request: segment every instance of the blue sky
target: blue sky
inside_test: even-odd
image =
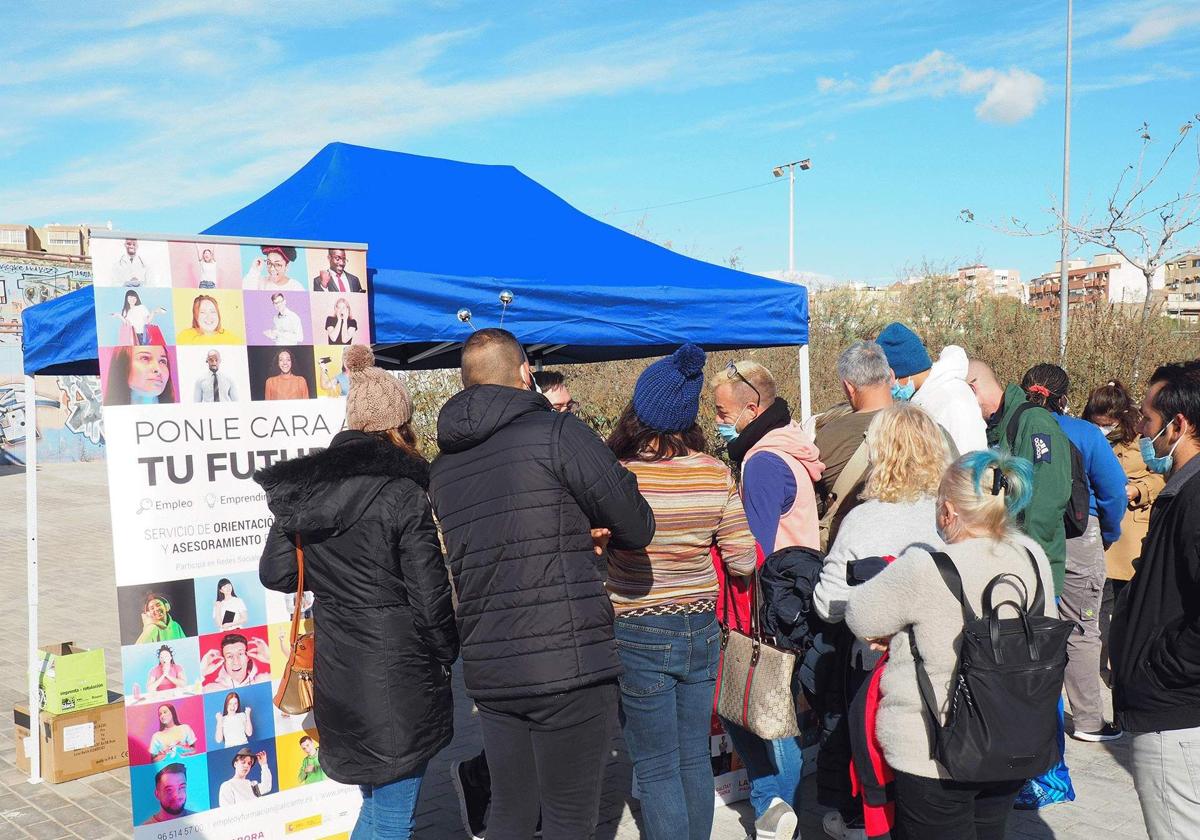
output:
[[[113,223],[121,229],[197,232],[256,197],[298,168],[328,141],[339,140],[477,162],[513,164],[586,212],[625,228],[637,227],[691,255],[718,262],[737,252],[747,270],[767,272],[786,266],[787,189],[783,182],[726,196],[640,212],[622,212],[765,183],[774,164],[811,156],[814,169],[797,177],[797,269],[825,278],[888,282],[922,259],[1016,267],[1027,277],[1050,268],[1058,253],[1057,238],[1021,239],[957,219],[969,207],[980,221],[1000,224],[1012,216],[1047,224],[1061,184],[1063,2],[929,1],[686,3],[328,0],[171,0],[59,7],[25,3],[8,10],[0,42],[0,96],[7,118],[0,126],[0,221]],[[1200,0],[1077,0],[1072,206],[1095,209],[1137,150],[1143,121],[1161,148],[1200,107]]]

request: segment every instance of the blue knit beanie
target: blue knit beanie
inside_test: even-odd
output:
[[[703,374],[706,358],[705,352],[694,344],[686,343],[670,356],[653,363],[641,374],[636,384],[633,397],[633,407],[638,417],[646,426],[661,432],[677,432],[685,430],[696,422],[704,379]]]
[[[885,327],[876,340],[886,356],[889,364],[898,380],[929,370],[932,366],[932,361],[920,338],[908,327],[898,322],[893,322]]]

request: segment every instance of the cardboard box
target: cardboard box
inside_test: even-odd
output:
[[[42,709],[53,714],[83,710],[104,705],[107,698],[107,685],[104,649],[86,649],[76,646],[72,641],[42,647],[39,669],[39,679]]]
[[[116,692],[106,692],[107,704],[88,709],[57,714],[41,711],[39,731],[31,738],[29,712],[26,704],[17,705],[13,710],[17,768],[28,775],[31,757],[35,744],[40,746],[42,777],[55,784],[114,769],[128,766],[124,697]]]

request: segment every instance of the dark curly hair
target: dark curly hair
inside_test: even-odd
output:
[[[639,419],[631,401],[626,407],[606,442],[619,460],[659,461],[684,456],[692,452],[707,453],[707,444],[705,436],[698,424],[694,423],[688,428],[679,432],[663,432],[649,427]]]

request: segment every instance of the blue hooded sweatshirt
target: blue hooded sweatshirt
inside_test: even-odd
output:
[[[1098,517],[1103,539],[1106,545],[1115,543],[1120,536],[1122,519],[1127,508],[1126,475],[1103,432],[1093,423],[1063,414],[1055,413],[1055,417],[1063,431],[1081,453],[1090,487],[1090,514]]]

